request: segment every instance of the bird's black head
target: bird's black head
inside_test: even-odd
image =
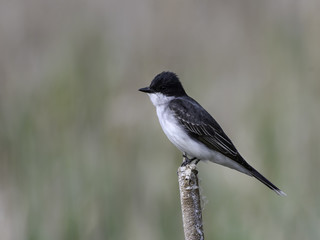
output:
[[[145,92],[148,93],[161,93],[167,96],[177,96],[175,97],[186,95],[186,93],[179,79],[175,73],[171,72],[163,72],[159,74],[152,80],[152,81],[149,87],[139,89],[139,91]]]

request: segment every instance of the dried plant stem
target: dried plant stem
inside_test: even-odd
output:
[[[179,167],[178,172],[180,195],[182,214],[185,240],[203,240],[204,238],[202,219],[202,215],[201,202],[199,190],[198,180],[197,176],[198,172],[195,164],[191,164]]]

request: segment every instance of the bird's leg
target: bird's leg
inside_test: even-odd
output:
[[[183,153],[183,156],[184,160],[182,164],[181,165],[181,166],[185,166],[189,164],[193,161],[196,160],[195,164],[197,164],[200,160],[195,157],[194,157],[190,159],[189,159],[185,153]]]

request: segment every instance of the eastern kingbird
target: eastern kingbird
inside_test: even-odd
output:
[[[149,87],[139,89],[139,91],[147,93],[151,101],[156,108],[157,113],[160,124],[164,132],[171,142],[182,152],[185,159],[181,166],[185,166],[193,161],[197,164],[201,160],[207,160],[236,170],[254,177],[263,183],[279,195],[286,196],[286,194],[274,185],[251,166],[247,163],[237,150],[231,141],[213,117],[196,101],[187,95],[183,87],[176,74],[171,72],[162,72],[153,79]]]

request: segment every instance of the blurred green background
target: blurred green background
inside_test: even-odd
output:
[[[156,74],[165,70],[175,71],[179,76],[187,92],[201,103],[220,123],[246,160],[289,195],[281,198],[259,182],[235,171],[208,163],[199,163],[204,209],[204,227],[206,239],[320,239],[320,106],[320,4],[319,0],[293,1],[280,0],[262,1],[246,0],[216,1],[96,0],[87,1],[83,0],[1,0],[0,6],[0,238],[5,240],[142,239],[183,239],[183,233],[176,171],[182,160],[181,155],[162,133],[154,108],[146,95],[138,92],[138,88],[147,86]]]

